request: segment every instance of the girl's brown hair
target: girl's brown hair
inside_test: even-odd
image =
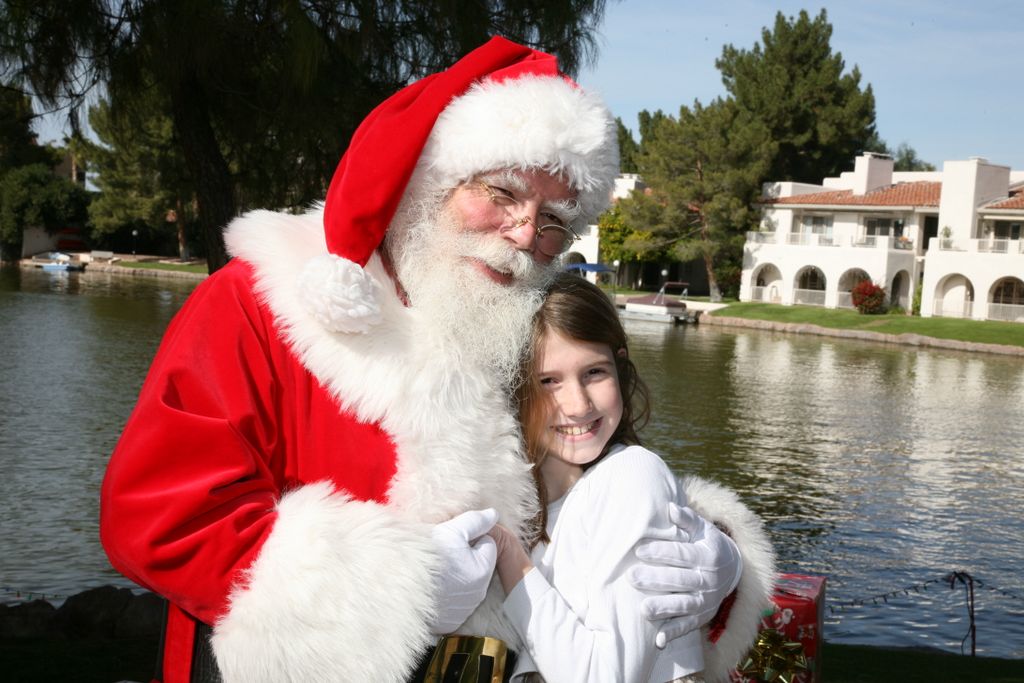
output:
[[[614,357],[623,407],[623,413],[619,425],[604,447],[601,457],[616,443],[640,444],[637,433],[647,422],[649,415],[649,393],[628,353],[627,338],[615,307],[600,288],[581,277],[561,272],[548,287],[544,301],[533,320],[529,349],[522,372],[523,381],[516,393],[520,422],[522,426],[527,454],[538,490],[540,509],[534,525],[535,534],[533,544],[542,540],[546,541],[547,507],[546,491],[540,468],[548,454],[542,443],[549,410],[549,397],[538,380],[538,350],[545,334],[555,332],[570,340],[601,344],[609,347]]]

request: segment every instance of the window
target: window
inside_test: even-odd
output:
[[[896,237],[903,236],[904,228],[904,221],[901,219],[895,219],[888,217],[873,217],[865,219],[864,225],[866,236],[891,236]]]
[[[1021,305],[1024,304],[1024,282],[1018,279],[1010,277],[999,281],[993,291],[993,296],[992,303],[999,304]]]
[[[800,273],[798,280],[798,288],[808,290],[824,290],[826,286],[824,274],[818,269],[813,267],[807,269]]]
[[[993,239],[1000,239],[1019,240],[1021,237],[1021,228],[1022,224],[1020,222],[998,221],[994,221]],[[990,222],[987,226],[993,226]]]
[[[824,236],[828,238],[832,238],[832,216],[826,215],[805,215],[801,217],[800,231],[804,234],[815,234]]]

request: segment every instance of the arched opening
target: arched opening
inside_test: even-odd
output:
[[[808,266],[798,272],[796,278],[796,287],[794,291],[794,304],[824,306],[825,298],[826,279],[824,273],[818,268],[814,266]]]
[[[1024,322],[1024,281],[1015,277],[1004,277],[995,283],[991,291],[988,308],[988,319],[1018,322]]]
[[[866,280],[870,281],[872,279],[867,272],[859,268],[853,268],[843,273],[839,280],[838,285],[837,307],[842,308],[853,308],[851,293],[852,289],[861,282]]]
[[[890,307],[898,306],[904,309],[908,309],[910,304],[909,292],[910,284],[910,275],[905,271],[899,271],[893,278],[889,290],[889,303]]]
[[[974,290],[972,284],[965,276],[958,274],[952,274],[942,279],[936,286],[933,315],[942,317],[971,318],[973,311]]]
[[[764,264],[758,268],[753,275],[751,289],[751,301],[757,301],[773,303],[781,303],[782,275],[778,268],[773,264]]]

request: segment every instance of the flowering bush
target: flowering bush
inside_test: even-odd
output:
[[[851,292],[851,298],[854,306],[861,314],[877,314],[885,312],[885,304],[886,296],[885,289],[875,284],[869,280],[862,280],[854,286]]]

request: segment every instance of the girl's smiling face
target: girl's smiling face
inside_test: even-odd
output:
[[[539,340],[537,378],[548,401],[545,424],[541,442],[547,453],[540,468],[549,491],[549,501],[559,497],[582,475],[582,467],[598,459],[618,427],[623,415],[623,405],[614,355],[608,345],[570,339],[550,329]]]

